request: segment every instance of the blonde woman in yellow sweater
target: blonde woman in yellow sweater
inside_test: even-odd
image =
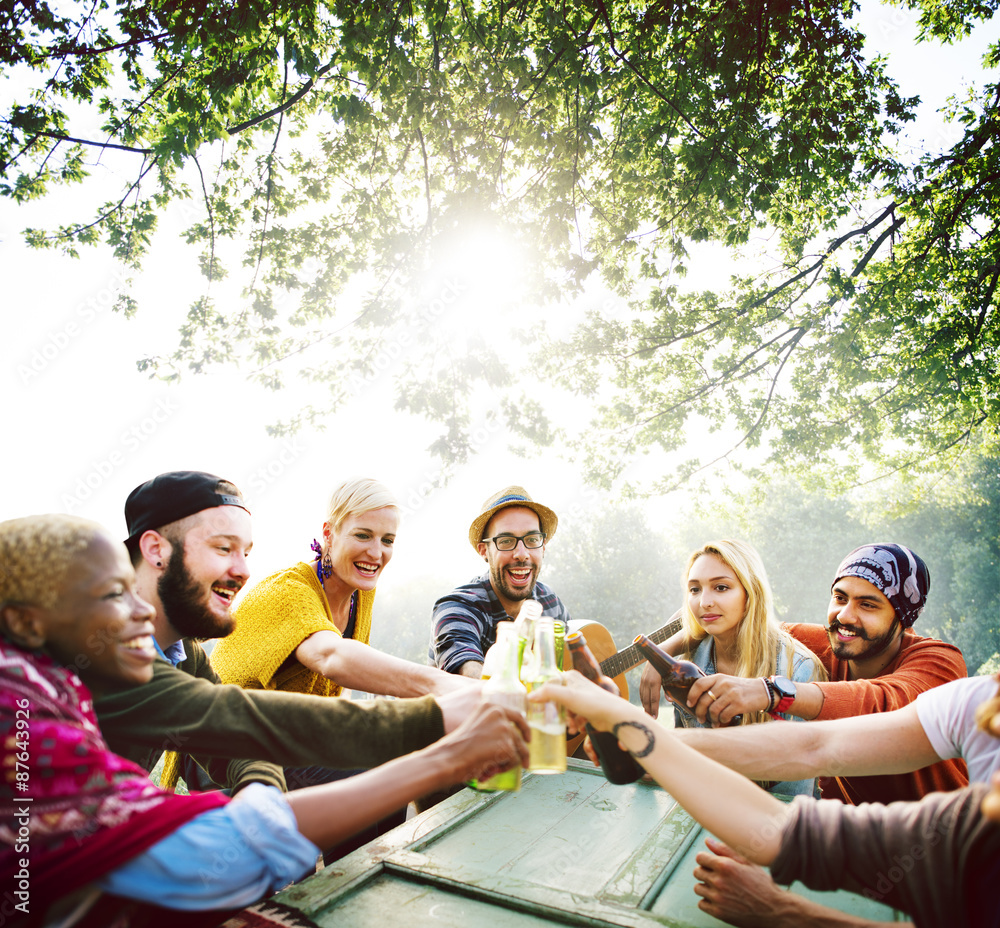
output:
[[[354,478],[339,485],[333,492],[322,529],[322,540],[312,542],[316,557],[271,574],[247,592],[233,610],[235,631],[216,645],[210,661],[223,681],[254,689],[272,689],[336,697],[346,688],[385,696],[408,697],[443,694],[464,686],[481,686],[475,681],[392,656],[369,646],[376,583],[392,557],[399,519],[399,505],[385,486],[371,478]],[[351,773],[313,768],[285,768],[290,790],[342,777]]]
[[[211,663],[224,682],[251,688],[273,689],[336,696],[345,688],[381,695],[408,697],[443,694],[456,688],[455,676],[383,653],[368,646],[376,584],[392,557],[399,518],[399,506],[387,488],[371,478],[354,478],[334,489],[322,531],[322,542],[313,541],[316,558],[276,572],[249,589],[233,610],[236,630],[216,645]]]

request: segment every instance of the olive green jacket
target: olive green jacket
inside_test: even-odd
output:
[[[443,716],[433,696],[416,699],[355,701],[274,691],[247,690],[220,682],[200,644],[184,638],[187,658],[176,666],[158,658],[150,683],[113,689],[96,698],[94,706],[103,735],[112,750],[151,771],[166,750],[190,754],[217,784],[237,790],[252,781],[285,787],[281,767],[318,765],[342,769],[368,768],[426,746],[444,735]]]

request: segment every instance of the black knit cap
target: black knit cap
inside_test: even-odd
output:
[[[250,513],[242,496],[219,492],[218,485],[224,479],[206,472],[176,471],[159,475],[135,488],[128,496],[125,506],[125,516],[129,535],[125,542],[131,551],[145,531],[158,529],[200,511],[224,505],[238,506]]]

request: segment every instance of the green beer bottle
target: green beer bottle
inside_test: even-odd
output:
[[[513,622],[500,622],[497,627],[497,638],[488,655],[494,654],[495,659],[491,667],[491,676],[483,684],[482,696],[484,700],[512,709],[524,716],[526,709],[526,690],[518,677],[518,639]],[[521,787],[522,769],[519,765],[509,770],[495,775],[484,781],[472,781],[468,784],[476,789],[484,791],[506,790],[517,791]]]

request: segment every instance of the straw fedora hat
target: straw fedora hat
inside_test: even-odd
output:
[[[509,486],[487,498],[482,505],[480,514],[473,520],[469,532],[469,539],[474,549],[478,550],[478,545],[482,542],[485,529],[489,521],[496,512],[506,507],[517,506],[531,509],[538,515],[542,532],[550,539],[554,536],[558,523],[558,518],[554,511],[534,501],[522,486]]]

